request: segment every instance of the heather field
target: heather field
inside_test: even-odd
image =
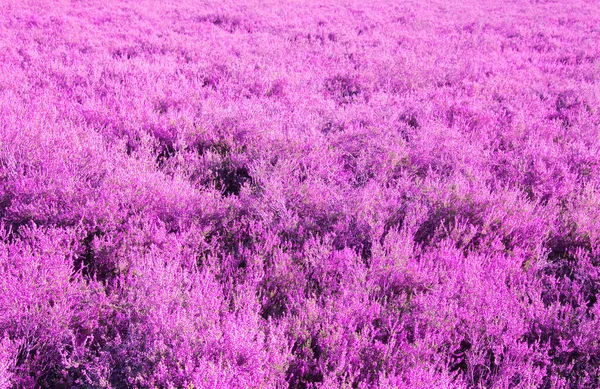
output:
[[[371,1],[195,0],[0,0],[0,389],[205,389],[327,389],[600,388],[600,1],[547,1],[443,0]]]

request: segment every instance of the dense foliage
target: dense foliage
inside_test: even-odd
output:
[[[0,5],[0,388],[540,388],[596,388],[600,386],[600,47],[600,4],[596,0],[544,1],[233,1],[1,0]]]

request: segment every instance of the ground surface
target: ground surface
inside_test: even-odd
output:
[[[600,4],[596,1],[264,1],[2,1],[0,8],[0,388],[598,388],[600,371],[600,136]]]

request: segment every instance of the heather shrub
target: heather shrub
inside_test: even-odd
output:
[[[6,337],[2,342],[0,350],[0,387],[4,389],[5,388],[10,388],[11,384],[11,371],[13,367],[14,363],[13,357],[14,353],[14,347],[11,341]]]
[[[598,49],[600,10],[593,2],[500,2],[495,0],[412,2],[290,2],[188,1],[20,2],[8,0],[0,4],[0,238],[0,388],[288,388],[598,388],[600,353],[598,348],[600,221]]]

